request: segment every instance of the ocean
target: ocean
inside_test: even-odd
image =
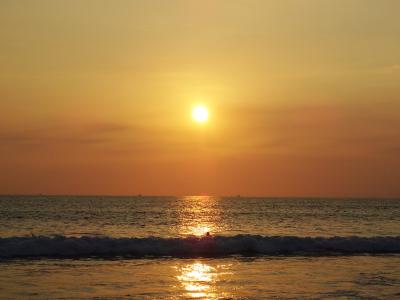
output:
[[[208,196],[168,197],[135,196],[127,197],[94,196],[0,196],[0,299],[400,299],[400,199],[344,199],[288,198],[212,197]]]

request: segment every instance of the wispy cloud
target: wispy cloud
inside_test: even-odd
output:
[[[35,129],[22,129],[9,131],[4,129],[0,130],[0,143],[3,145],[14,145],[18,146],[29,145],[34,146],[64,144],[93,144],[104,143],[114,140],[116,134],[127,131],[132,129],[131,126],[121,123],[99,122],[101,123],[89,123],[81,125],[53,124],[49,124],[48,126]]]
[[[400,64],[391,64],[393,65],[389,65],[385,66],[375,69],[378,73],[383,74],[400,74]]]

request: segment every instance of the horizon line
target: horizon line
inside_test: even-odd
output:
[[[166,198],[203,197],[228,198],[256,198],[279,199],[343,199],[369,199],[400,200],[400,196],[394,196],[390,197],[386,196],[318,196],[314,195],[302,196],[282,196],[260,195],[247,195],[243,194],[221,195],[204,194],[192,195],[171,195],[143,194],[137,193],[139,194],[60,194],[29,193],[25,194],[4,194],[0,193],[0,197],[19,197],[17,196],[26,197],[122,197],[134,197],[138,198],[140,197],[144,198],[155,197]]]

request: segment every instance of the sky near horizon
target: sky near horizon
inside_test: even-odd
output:
[[[400,0],[262,1],[247,0],[213,1],[19,1],[0,1],[0,194],[137,194],[190,195],[201,194],[224,195],[399,197],[400,191]],[[210,113],[208,122],[199,125],[191,119],[191,108],[198,103],[205,105]]]

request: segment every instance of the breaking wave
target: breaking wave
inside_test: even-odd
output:
[[[146,256],[159,257],[167,256],[172,257],[211,257],[235,255],[343,255],[366,254],[400,254],[400,236],[390,237],[333,237],[329,238],[319,237],[270,236],[248,235],[237,235],[235,236],[193,237],[177,238],[160,238],[156,237],[138,238],[121,238],[88,236],[78,237],[71,237],[59,236],[49,237],[41,236],[0,238],[0,259],[40,257],[60,257],[64,258],[71,257],[116,257],[120,256],[133,257],[142,257]]]

